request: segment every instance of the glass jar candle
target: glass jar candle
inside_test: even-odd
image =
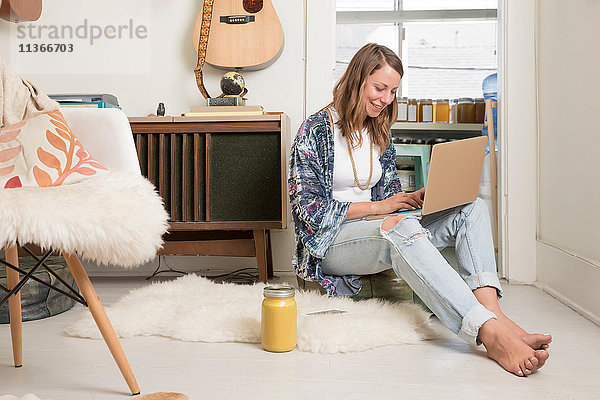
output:
[[[398,99],[398,112],[397,121],[402,122],[407,122],[408,118],[408,100],[406,97],[402,97]]]
[[[479,123],[484,123],[485,115],[485,102],[484,98],[478,98],[476,99],[475,100],[475,115],[474,122]]]
[[[449,123],[449,99],[439,99],[433,102],[433,122],[440,123]]]
[[[457,118],[456,122],[461,123],[473,123],[475,119],[475,104],[473,98],[459,98],[457,106]]]
[[[261,318],[261,342],[264,349],[273,352],[285,352],[293,350],[296,346],[297,332],[297,310],[296,303],[294,299],[294,288],[286,285],[273,285],[265,287],[263,291],[264,299],[262,303]]]
[[[429,123],[433,122],[433,103],[431,99],[421,99],[419,102],[418,118],[418,122],[422,122]]]
[[[418,103],[416,99],[408,99],[408,109],[407,122],[417,122],[418,108]]]

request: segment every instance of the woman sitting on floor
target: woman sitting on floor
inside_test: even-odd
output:
[[[403,209],[421,208],[425,194],[425,188],[412,193],[402,192],[395,166],[395,151],[390,139],[390,129],[397,116],[396,92],[403,74],[403,66],[397,55],[385,46],[368,43],[355,54],[333,92],[333,102],[326,108],[309,117],[301,126],[292,146],[289,179],[289,192],[296,237],[296,249],[293,260],[297,275],[304,279],[316,280],[332,295],[352,296],[360,291],[360,276],[379,272],[391,268],[402,278],[449,329],[470,344],[484,344],[488,355],[508,371],[520,376],[528,375],[543,366],[549,355],[546,350],[552,339],[550,335],[529,334],[501,312],[498,301],[502,291],[497,275],[489,216],[485,202],[479,199],[472,203],[423,217],[394,215],[381,219],[366,220],[367,216],[388,214]],[[447,262],[437,249],[455,244],[459,268],[458,274]]]

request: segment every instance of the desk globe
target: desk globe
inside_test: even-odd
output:
[[[220,82],[220,87],[224,95],[231,95],[235,96],[240,95],[243,91],[245,86],[245,82],[243,76],[237,72],[231,71],[224,74]]]

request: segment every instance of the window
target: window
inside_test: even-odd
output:
[[[497,0],[382,0],[378,1],[336,0],[336,67],[334,73],[334,81],[340,78],[354,53],[366,43],[374,42],[388,46],[400,56],[404,64],[405,74],[401,84],[401,96],[415,98],[433,98],[482,97],[481,84],[485,77],[497,71]]]
[[[402,0],[402,10],[437,10],[478,9],[497,9],[497,0],[454,0],[450,1],[446,0]]]
[[[380,11],[392,11],[396,10],[396,0],[370,0],[366,1],[348,0],[336,0],[336,11],[373,11],[375,10]]]

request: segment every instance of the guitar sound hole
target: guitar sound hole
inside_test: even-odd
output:
[[[243,7],[246,12],[251,13],[256,13],[262,10],[263,6],[263,0],[243,0]]]

